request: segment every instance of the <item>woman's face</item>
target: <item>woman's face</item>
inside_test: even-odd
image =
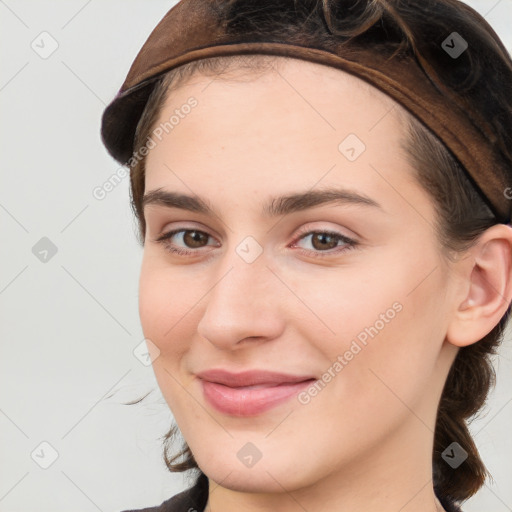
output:
[[[444,380],[457,349],[444,341],[454,298],[452,272],[440,252],[434,229],[434,206],[426,192],[415,181],[400,142],[406,137],[400,107],[380,92],[340,70],[297,60],[281,61],[281,71],[237,81],[196,76],[170,95],[155,128],[169,121],[148,156],[145,192],[154,198],[145,205],[147,228],[140,280],[140,316],[145,337],[149,340],[157,382],[201,470],[221,486],[246,491],[297,489],[343,473],[346,483],[366,472],[390,470],[390,463],[416,471],[420,459],[430,463],[435,414]],[[271,379],[254,389],[205,382],[198,374],[214,368],[236,373],[252,370],[277,372],[312,382],[278,385],[283,379]],[[156,201],[155,190],[201,199],[212,211],[191,207],[192,200]],[[170,231],[178,232],[161,243],[154,240]],[[424,466],[426,480],[431,477],[431,466]]]

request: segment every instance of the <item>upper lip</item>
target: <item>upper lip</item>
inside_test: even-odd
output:
[[[236,373],[221,369],[212,369],[197,373],[198,377],[204,380],[225,385],[231,387],[240,387],[264,384],[275,385],[283,383],[295,383],[316,378],[310,375],[308,376],[301,376],[261,370],[252,370]]]

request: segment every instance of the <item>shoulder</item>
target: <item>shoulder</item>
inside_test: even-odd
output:
[[[201,473],[193,486],[185,490],[156,506],[147,508],[121,511],[124,512],[203,512],[206,505],[208,494],[208,481],[205,475]]]
[[[147,508],[121,511],[124,512],[189,512],[189,509],[193,509],[190,493],[190,488],[180,493],[163,502],[157,506]]]

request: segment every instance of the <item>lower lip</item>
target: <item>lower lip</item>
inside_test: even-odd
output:
[[[222,413],[240,417],[257,415],[277,406],[288,400],[305,388],[311,385],[315,379],[294,383],[285,383],[273,386],[253,388],[249,387],[242,387],[234,388],[213,382],[202,380],[203,391],[205,399],[216,409]]]

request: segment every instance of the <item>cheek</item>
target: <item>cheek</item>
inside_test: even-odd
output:
[[[307,279],[295,282],[297,295],[316,313],[317,319],[308,313],[308,321],[301,320],[303,337],[315,343],[317,349],[324,354],[324,371],[342,377],[332,379],[328,373],[324,378],[338,382],[334,386],[341,402],[358,397],[362,402],[393,399],[393,388],[407,401],[414,401],[432,376],[443,340],[444,319],[443,290],[446,280],[435,253],[423,249],[412,254],[402,251],[382,251],[373,264],[364,265],[364,270],[351,267],[334,269],[328,277],[311,276]]]
[[[193,309],[202,296],[201,287],[193,280],[194,285],[189,285],[181,278],[179,269],[175,270],[146,254],[143,258],[139,281],[139,313],[142,329],[145,337],[150,339],[158,348],[162,355],[171,354],[178,354],[184,351],[189,340],[186,335],[182,335],[190,324],[193,314]],[[172,339],[172,343],[166,341]]]
[[[181,368],[184,358],[190,347],[191,335],[194,331],[193,322],[198,321],[194,316],[193,306],[200,300],[201,294],[197,287],[191,286],[185,286],[178,272],[145,254],[143,258],[139,282],[139,315],[144,337],[150,340],[156,347],[155,351],[158,355],[152,362],[153,371],[159,387],[166,401],[176,418],[180,417],[180,412],[184,410],[183,406],[190,398],[184,390],[188,386]],[[189,418],[196,415],[192,408],[187,408]]]
[[[300,276],[282,273],[283,281],[290,283],[296,297],[290,296],[290,303],[302,314],[288,317],[300,319],[305,337],[313,342],[324,352],[328,353],[330,358],[348,349],[352,340],[359,339],[363,344],[368,335],[368,329],[376,325],[378,332],[387,330],[390,323],[395,322],[398,316],[397,309],[402,309],[401,304],[404,295],[402,291],[404,280],[410,279],[407,275],[408,269],[403,265],[399,265],[401,276],[396,276],[391,264],[398,265],[392,257],[385,261],[386,254],[381,254],[378,265],[366,262],[334,268],[321,268]]]

